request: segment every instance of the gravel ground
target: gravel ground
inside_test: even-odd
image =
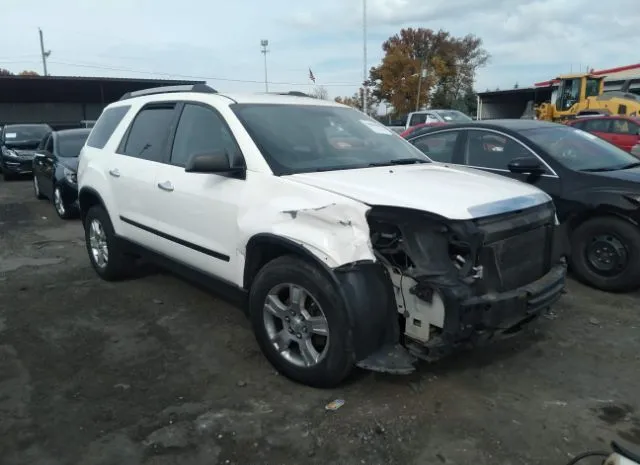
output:
[[[89,266],[80,222],[59,220],[49,202],[35,200],[29,180],[0,183],[0,463],[15,465],[107,465],[315,464],[562,464],[579,451],[602,448],[615,437],[640,445],[640,321],[640,294],[608,295],[570,281],[568,292],[557,306],[531,330],[500,344],[455,356],[434,365],[423,364],[415,375],[400,378],[358,371],[343,387],[333,390],[316,390],[297,385],[276,374],[260,353],[245,317],[233,304],[166,273],[150,272],[136,280],[115,284],[100,281]],[[326,412],[325,405],[333,399],[346,400],[338,411]]]

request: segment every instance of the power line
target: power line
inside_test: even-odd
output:
[[[263,84],[264,81],[241,79],[226,78],[207,76],[189,75],[163,72],[147,71],[139,70],[128,68],[101,65],[85,63],[78,63],[54,60],[50,60],[49,63],[62,64],[62,65],[93,69],[99,69],[113,71],[128,72],[161,76],[217,81],[244,83],[252,83]],[[338,86],[351,87],[358,86],[358,84],[350,83],[323,83],[322,86],[340,87]],[[270,84],[279,85],[304,86],[308,86],[308,83],[279,82],[273,81],[269,81]]]

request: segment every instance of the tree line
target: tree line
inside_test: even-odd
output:
[[[443,30],[436,31],[423,28],[407,28],[392,36],[382,44],[384,55],[381,64],[370,69],[368,82],[362,84],[367,86],[368,112],[375,114],[377,106],[383,101],[392,107],[392,116],[398,118],[417,109],[426,107],[455,109],[470,114],[475,113],[477,101],[473,86],[477,70],[487,64],[490,56],[482,46],[482,39],[470,34],[463,37],[456,37]],[[336,101],[362,110],[364,85],[353,96],[337,97]]]
[[[23,76],[40,76],[37,72],[29,70],[24,70],[19,73],[16,75]],[[15,74],[8,70],[3,68],[0,68],[0,76],[11,76],[15,75]]]

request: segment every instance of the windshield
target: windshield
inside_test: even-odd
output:
[[[453,110],[438,110],[434,112],[436,113],[445,121],[451,123],[461,123],[465,122],[474,121],[470,117],[459,111]]]
[[[630,154],[608,142],[590,133],[564,125],[559,125],[555,127],[550,127],[522,130],[521,133],[546,151],[556,160],[567,168],[578,171],[610,171],[627,168],[635,165],[639,160]]]
[[[5,127],[3,141],[6,146],[17,145],[21,145],[28,144],[37,146],[46,134],[51,131],[51,128],[45,125],[10,125]]]
[[[81,150],[89,134],[87,131],[82,133],[65,135],[59,135],[57,141],[58,148],[58,152],[59,156],[64,157],[78,157]]]
[[[251,136],[275,174],[279,175],[306,172],[350,169],[399,164],[426,163],[431,162],[424,154],[389,129],[355,109],[330,106],[277,104],[235,104],[231,107]]]

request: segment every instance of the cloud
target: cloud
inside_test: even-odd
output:
[[[270,90],[309,90],[308,69],[312,69],[318,84],[326,86],[331,96],[349,95],[355,92],[363,78],[362,0],[328,0],[312,2],[237,0],[233,2],[190,0],[112,0],[105,2],[62,0],[46,3],[36,0],[5,0],[3,6],[3,26],[0,30],[0,42],[7,45],[0,54],[0,66],[17,72],[23,69],[41,70],[37,28],[43,27],[46,48],[53,50],[49,59],[49,72],[59,75],[92,75],[146,77],[193,77],[207,80],[217,89],[231,91],[262,91],[264,87],[264,58],[260,51],[260,39],[269,39],[267,59]],[[478,73],[476,86],[479,90],[528,85],[573,70],[624,65],[635,61],[633,41],[640,23],[638,0],[610,0],[606,2],[572,0],[367,0],[368,67],[378,64],[382,57],[381,43],[404,27],[442,28],[457,36],[473,34],[481,38],[492,57],[489,65]]]

